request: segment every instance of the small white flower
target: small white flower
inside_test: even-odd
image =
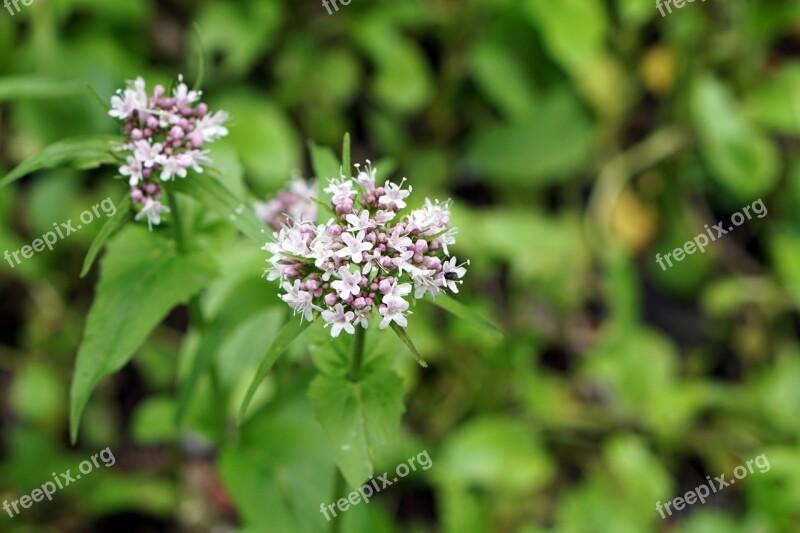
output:
[[[132,156],[128,156],[126,159],[127,164],[120,167],[119,171],[121,176],[129,176],[129,185],[132,187],[137,185],[143,178],[143,171],[142,166],[139,160]]]
[[[407,283],[398,285],[397,281],[395,280],[392,285],[390,291],[384,296],[390,296],[401,297],[410,294],[412,288],[410,284]]]
[[[352,322],[355,316],[354,312],[351,311],[345,312],[342,303],[338,303],[334,306],[333,311],[326,310],[322,312],[322,317],[326,324],[326,328],[329,323],[331,326],[331,337],[338,337],[342,330],[350,334],[354,334],[355,330]]]
[[[194,150],[190,150],[177,156],[177,158],[182,166],[186,168],[190,168],[196,172],[201,173],[203,172],[203,167],[211,164],[212,162],[208,156],[208,151]]]
[[[160,178],[163,181],[170,181],[176,176],[184,179],[187,175],[187,169],[184,165],[182,159],[178,157],[162,157],[159,162],[162,167]]]
[[[310,321],[313,319],[313,311],[315,307],[312,302],[313,298],[312,293],[300,289],[300,280],[295,280],[293,285],[288,282],[283,282],[282,287],[287,293],[280,296],[296,313],[301,313],[305,320]]]
[[[134,157],[136,157],[145,168],[152,168],[156,163],[160,163],[162,157],[163,144],[159,143],[151,144],[146,140],[138,140],[134,146]]]
[[[380,224],[384,224],[392,220],[396,215],[395,211],[387,210],[378,210],[375,215],[375,220]]]
[[[145,201],[145,204],[140,211],[135,217],[136,222],[137,221],[146,216],[148,220],[148,226],[152,231],[152,224],[158,225],[161,221],[161,213],[166,213],[170,212],[170,209],[159,202],[148,197]]]
[[[338,272],[341,279],[332,282],[331,287],[336,290],[340,298],[345,299],[350,295],[355,296],[359,294],[361,287],[358,285],[362,278],[362,274],[359,272],[351,273],[345,265],[339,268]]]
[[[365,170],[361,170],[359,163],[354,165],[358,169],[357,180],[361,186],[370,189],[374,188],[375,181],[377,169],[373,168],[371,164],[370,160],[367,160],[367,166]]]
[[[365,235],[365,231],[359,231],[355,237],[347,233],[343,233],[341,237],[345,247],[336,252],[337,255],[344,258],[349,256],[354,263],[360,264],[363,258],[362,254],[374,248],[371,242],[364,242]]]
[[[371,309],[367,308],[354,310],[355,317],[354,324],[357,325],[361,325],[364,329],[368,329],[369,320],[371,313]]]
[[[183,81],[183,76],[179,75],[179,85],[173,90],[173,95],[178,105],[182,104],[187,105],[191,104],[199,100],[201,95],[200,91],[189,90],[188,86]]]
[[[398,228],[395,228],[390,235],[387,240],[387,246],[396,250],[401,251],[405,250],[412,245],[412,240],[405,235],[401,234]],[[413,253],[408,257],[413,257]]]
[[[434,203],[426,198],[424,207],[412,211],[409,215],[409,222],[412,229],[418,229],[423,235],[428,236],[435,234],[446,228],[449,224],[450,212],[449,205],[449,201],[443,204],[438,202]]]
[[[414,255],[414,251],[410,250],[406,250],[401,252],[394,260],[396,267],[400,273],[407,272],[411,273],[420,270],[410,262]]]
[[[454,256],[442,264],[442,275],[443,283],[452,293],[458,293],[458,284],[460,279],[463,278],[466,273],[466,269],[461,265],[456,265],[457,258]],[[464,264],[469,264],[468,262]]]
[[[408,310],[409,306],[408,302],[397,296],[387,295],[383,297],[382,301],[384,305],[379,308],[379,313],[384,317],[380,324],[380,328],[384,329],[389,326],[392,321],[393,321],[402,327],[407,327],[407,318],[403,313]]]
[[[429,292],[434,298],[440,295],[442,287],[444,283],[444,278],[441,274],[437,276],[433,270],[418,270],[418,272],[412,272],[412,277],[415,287],[414,299],[419,299],[423,298]]]
[[[221,111],[217,111],[216,113],[210,114],[203,117],[197,121],[195,128],[201,135],[204,141],[207,142],[214,141],[223,137],[227,136],[229,132],[227,128],[223,126],[229,117],[228,113]]]
[[[309,249],[307,236],[301,230],[301,226],[295,225],[281,230],[278,236],[278,241],[280,245],[282,252],[286,252],[292,255],[301,256],[307,256],[310,250]]]
[[[117,95],[111,98],[112,109],[108,112],[110,116],[122,120],[127,120],[132,113],[146,111],[148,101],[143,78],[138,77],[133,84],[133,88],[129,87],[123,91],[118,91]]]
[[[374,226],[370,218],[370,214],[368,210],[363,210],[359,217],[355,214],[349,214],[345,217],[346,221],[352,226],[347,231],[360,231],[370,229]]]
[[[352,181],[346,180],[341,183],[331,181],[329,186],[323,190],[331,195],[331,200],[335,205],[341,204],[346,200],[351,198],[358,193],[352,189]]]
[[[390,206],[395,205],[398,210],[406,207],[406,203],[404,199],[409,196],[412,190],[410,186],[408,190],[403,190],[401,186],[387,181],[384,188],[384,195],[380,196],[379,200],[379,204],[383,206]]]

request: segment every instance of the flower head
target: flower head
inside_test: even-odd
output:
[[[356,164],[357,174],[354,178],[343,177],[330,183],[325,190],[330,196],[329,204],[333,217],[322,223],[315,218],[323,211],[316,209],[314,187],[301,180],[295,182],[275,200],[256,206],[262,209],[262,218],[276,228],[273,241],[263,247],[270,255],[266,272],[268,279],[279,279],[285,293],[280,297],[309,321],[317,310],[335,338],[343,331],[353,335],[356,326],[367,327],[371,316],[379,315],[381,330],[394,324],[405,328],[410,310],[410,301],[430,294],[435,297],[444,292],[457,292],[467,269],[449,255],[447,246],[454,244],[455,229],[450,226],[449,202],[443,203],[427,201],[423,207],[402,216],[397,212],[406,208],[411,188],[389,182],[376,187],[376,171],[369,164],[364,170]]]
[[[123,121],[126,140],[119,150],[127,153],[124,165],[120,166],[119,173],[128,179],[134,205],[140,210],[135,219],[147,218],[149,227],[160,224],[162,213],[170,211],[160,203],[162,182],[187,177],[189,169],[199,173],[211,163],[204,145],[227,135],[228,131],[223,125],[228,115],[222,111],[210,114],[206,105],[200,102],[201,92],[190,90],[181,77],[172,93],[168,94],[163,86],[157,85],[151,94],[147,94],[145,81],[140,77],[112,97],[109,115]]]

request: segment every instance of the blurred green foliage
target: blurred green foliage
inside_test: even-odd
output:
[[[455,198],[453,221],[460,231],[455,253],[473,263],[459,300],[504,326],[504,341],[428,306],[417,306],[408,330],[431,367],[422,371],[397,343],[369,376],[392,402],[369,430],[402,416],[400,436],[382,444],[373,469],[383,473],[426,448],[434,463],[345,513],[344,532],[788,532],[800,530],[800,347],[797,339],[800,298],[800,4],[793,0],[698,1],[662,18],[653,4],[636,0],[452,0],[354,1],[331,16],[317,2],[185,0],[37,0],[14,16],[0,10],[0,171],[4,174],[20,161],[67,137],[115,132],[115,125],[82,86],[88,81],[104,99],[136,75],[167,84],[178,72],[195,79],[200,51],[193,27],[199,28],[207,60],[203,90],[211,105],[231,112],[231,135],[212,149],[223,182],[234,193],[254,200],[276,192],[294,172],[312,174],[307,142],[337,149],[345,130],[353,136],[354,162],[377,158],[379,172],[408,177],[417,194]],[[102,381],[87,405],[78,446],[69,446],[67,393],[98,270],[80,280],[83,257],[101,225],[93,224],[14,268],[0,268],[0,500],[17,498],[108,445],[119,461],[14,518],[0,515],[0,531],[210,531],[213,524],[231,524],[240,531],[311,532],[326,528],[318,505],[333,502],[335,462],[314,409],[352,416],[347,398],[326,404],[320,390],[337,377],[337,354],[296,343],[260,387],[240,433],[215,425],[215,411],[235,413],[261,358],[285,319],[285,309],[261,274],[265,254],[239,239],[229,222],[187,201],[192,233],[203,245],[194,276],[222,265],[202,304],[218,335],[212,359],[231,402],[216,406],[208,380],[201,379],[180,431],[174,425],[178,385],[203,342],[186,333],[186,309],[175,309],[124,370]],[[106,197],[121,198],[126,189],[108,167],[83,171],[48,169],[0,191],[0,250],[15,250]],[[764,452],[772,467],[662,521],[655,507]],[[664,272],[653,257],[672,250],[760,197],[770,210]],[[144,321],[162,321],[171,287],[146,287],[141,303]],[[151,256],[133,246],[137,230],[129,229],[129,268],[153,268]],[[107,373],[115,370],[126,347],[110,344]],[[404,376],[402,384],[386,376],[382,363]],[[242,318],[225,303],[258,310]]]

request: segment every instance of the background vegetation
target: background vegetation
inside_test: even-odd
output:
[[[306,141],[338,148],[345,130],[353,136],[354,161],[377,160],[384,176],[408,177],[417,196],[453,197],[459,237],[454,253],[473,262],[459,300],[502,324],[507,336],[502,342],[428,306],[417,306],[408,329],[431,366],[423,371],[402,351],[392,363],[404,376],[406,406],[400,438],[381,448],[374,468],[380,473],[427,449],[434,467],[416,473],[346,513],[345,532],[773,532],[800,531],[800,365],[798,339],[800,292],[800,4],[792,0],[696,1],[663,17],[645,0],[354,0],[331,16],[317,2],[190,0],[38,0],[15,16],[0,10],[0,175],[53,142],[72,135],[117,131],[83,87],[87,81],[105,98],[137,74],[166,84],[182,71],[192,81],[197,73],[196,22],[206,47],[205,99],[231,113],[231,136],[212,148],[227,187],[255,201],[276,192],[296,170],[311,176]],[[1,531],[324,531],[319,504],[332,502],[334,464],[306,394],[316,366],[300,341],[276,366],[240,435],[219,427],[207,384],[199,389],[183,429],[172,423],[177,382],[192,347],[185,308],[176,308],[129,365],[100,384],[85,412],[78,445],[69,446],[67,400],[72,370],[98,271],[79,279],[84,254],[101,225],[97,222],[15,268],[0,264],[0,500],[17,498],[108,445],[118,460],[14,519],[0,515]],[[223,326],[216,361],[233,413],[258,361],[251,347],[267,345],[285,318],[285,306],[260,276],[265,254],[241,240],[227,223],[196,208],[193,231],[222,267],[203,306]],[[15,250],[106,197],[122,198],[126,188],[106,169],[42,171],[0,192],[0,250]],[[772,466],[662,522],[654,503],[669,500],[763,452]],[[663,272],[654,260],[760,197],[770,211]],[[256,312],[220,317],[221,302],[234,297]],[[69,94],[46,80],[75,81]]]

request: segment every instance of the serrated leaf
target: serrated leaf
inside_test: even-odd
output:
[[[499,338],[504,338],[501,328],[489,320],[483,317],[465,305],[459,302],[446,294],[441,294],[429,301],[433,304],[466,321],[490,333]]]
[[[382,369],[364,372],[358,381],[351,381],[341,375],[320,374],[312,381],[309,392],[317,417],[328,436],[336,461],[349,485],[354,488],[358,487],[373,474],[373,455],[376,448],[396,436],[405,407],[403,401],[404,390],[402,381],[393,371]]]
[[[239,410],[238,419],[239,424],[243,420],[252,399],[259,385],[277,360],[288,348],[293,341],[312,323],[310,321],[300,320],[296,318],[292,318],[285,325],[268,349],[267,352],[257,370],[256,375],[250,385]]]
[[[90,270],[97,256],[110,237],[123,225],[132,209],[132,204],[130,196],[126,193],[125,197],[116,204],[117,210],[114,215],[106,220],[100,231],[92,243],[86,256],[80,276],[82,278],[86,276]]]
[[[266,242],[268,234],[266,226],[257,217],[252,209],[247,206],[215,178],[207,173],[192,175],[190,179],[177,180],[169,184],[170,188],[194,198],[230,222],[246,236],[259,243]]]
[[[428,366],[414,344],[410,337],[407,333],[404,328],[393,322],[391,322],[391,328],[409,349],[417,362],[424,368]]]
[[[8,174],[0,180],[0,189],[35,171],[47,168],[54,168],[62,166],[69,166],[80,169],[96,168],[104,164],[112,164],[117,161],[112,154],[113,149],[122,143],[120,136],[108,135],[94,135],[62,140],[47,147],[41,152],[22,162]]]
[[[216,273],[216,266],[208,254],[198,253],[179,255],[170,239],[135,226],[130,226],[110,243],[101,265],[100,279],[96,288],[96,296],[89,313],[82,342],[77,356],[72,383],[70,403],[70,432],[73,443],[77,437],[81,414],[93,389],[102,378],[118,370],[125,365],[150,334],[174,307],[185,302],[213,279]]]
[[[219,467],[220,475],[240,514],[241,525],[248,531],[324,533],[330,525],[319,511],[319,504],[329,499],[333,488],[334,466],[326,446],[324,434],[314,419],[308,400],[304,398],[291,398],[291,403],[281,402],[268,411],[262,412],[242,427],[239,440],[226,444],[220,454]]]
[[[30,100],[35,99],[58,98],[81,94],[85,86],[79,81],[62,81],[33,76],[8,76],[0,79],[0,102],[12,100]]]

